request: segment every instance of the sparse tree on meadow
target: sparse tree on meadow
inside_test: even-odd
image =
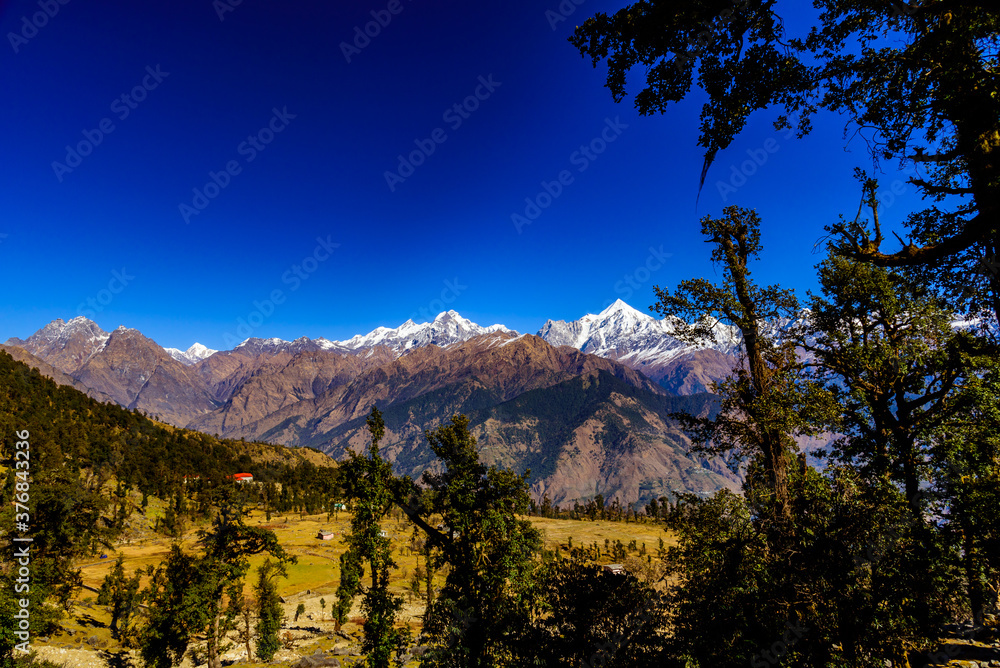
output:
[[[426,490],[420,490],[406,479],[397,486],[401,509],[428,535],[428,547],[433,550],[428,570],[428,610],[423,628],[434,644],[423,660],[430,665],[482,667],[504,665],[517,653],[515,629],[523,628],[530,618],[534,560],[540,541],[536,528],[516,515],[526,515],[530,506],[526,477],[480,463],[467,416],[457,415],[450,422],[424,434],[433,450],[445,467],[441,474],[425,474]],[[445,565],[449,568],[439,596],[432,598],[431,572]],[[426,519],[439,514],[448,532],[437,531]]]
[[[277,589],[276,579],[287,575],[284,563],[268,559],[258,568],[258,576],[254,589],[257,605],[257,616],[258,620],[256,630],[257,637],[256,644],[257,656],[260,661],[267,662],[271,661],[281,645],[279,635],[284,615]],[[304,610],[304,606],[299,604]]]
[[[138,611],[141,598],[139,594],[141,574],[138,570],[131,578],[125,576],[124,563],[124,555],[119,554],[113,567],[102,583],[97,600],[99,605],[109,606],[111,615],[110,628],[113,637],[119,640],[126,647],[130,646],[133,633],[132,624],[133,618]]]
[[[208,668],[221,668],[221,659],[226,633],[231,630],[238,610],[230,603],[241,599],[250,556],[266,553],[282,561],[294,561],[278,543],[275,535],[271,530],[245,525],[244,518],[247,513],[245,490],[231,484],[220,495],[218,512],[210,529],[198,531],[203,555],[197,558],[186,555],[175,545],[169,560],[156,571],[145,593],[149,606],[150,622],[142,640],[143,660],[157,668],[166,668],[181,661],[191,639],[199,638],[206,640]]]

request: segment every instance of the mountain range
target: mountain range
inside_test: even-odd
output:
[[[384,446],[397,471],[417,477],[434,462],[423,434],[458,412],[468,415],[484,459],[520,471],[531,469],[532,493],[561,504],[587,500],[597,494],[631,503],[682,491],[706,493],[738,486],[739,477],[720,463],[691,455],[688,439],[669,415],[676,411],[709,415],[717,403],[707,391],[712,381],[725,377],[735,363],[740,339],[730,328],[719,325],[713,341],[697,349],[674,338],[674,323],[645,314],[619,300],[598,314],[570,322],[548,320],[537,334],[520,334],[500,324],[482,327],[449,310],[427,323],[406,322],[394,329],[382,327],[344,341],[302,338],[291,340],[250,338],[228,351],[215,351],[196,343],[185,351],[164,348],[135,329],[121,327],[109,333],[84,317],[53,321],[26,339],[11,338],[1,347],[59,383],[72,385],[96,398],[141,411],[170,424],[228,437],[318,448],[338,459],[368,442],[365,418],[373,404],[384,412],[387,428]]]

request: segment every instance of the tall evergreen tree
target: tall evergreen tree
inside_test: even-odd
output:
[[[718,323],[736,327],[741,337],[740,362],[732,375],[713,389],[723,398],[720,413],[714,418],[679,416],[703,451],[734,456],[736,463],[748,460],[761,471],[761,479],[749,478],[750,484],[762,484],[771,501],[771,516],[778,524],[790,521],[789,472],[797,448],[793,436],[814,433],[818,428],[810,422],[809,413],[818,411],[822,405],[817,396],[806,401],[808,387],[804,386],[794,338],[769,328],[769,323],[794,321],[798,316],[798,302],[791,291],[774,286],[760,287],[752,281],[749,262],[757,258],[761,250],[759,217],[752,211],[732,206],[725,208],[723,218],[702,218],[702,233],[713,246],[712,261],[721,265],[723,278],[719,285],[702,278],[683,281],[674,293],[655,286],[658,302],[654,308],[666,317],[677,319],[675,336],[695,346],[713,338]]]
[[[276,579],[287,575],[283,562],[267,559],[258,569],[258,575],[254,588],[254,594],[256,598],[258,623],[256,629],[257,638],[256,643],[257,656],[260,661],[267,662],[271,661],[281,645],[279,635],[284,616],[281,600],[277,590]]]
[[[121,641],[123,645],[127,647],[131,644],[133,633],[131,623],[138,610],[140,599],[139,591],[142,572],[138,571],[130,578],[125,575],[124,564],[124,556],[120,554],[117,558],[113,567],[102,583],[97,600],[99,605],[111,606],[111,616],[110,629],[113,636]]]
[[[530,618],[535,554],[541,541],[538,533],[529,521],[517,517],[528,513],[529,505],[526,477],[480,463],[475,439],[468,431],[469,418],[458,414],[448,424],[424,433],[433,451],[442,460],[443,470],[440,474],[426,473],[424,479],[427,488],[421,492],[405,480],[398,488],[403,510],[426,533],[433,548],[433,570],[448,565],[446,580],[438,596],[429,602],[423,631],[432,640],[432,649],[423,660],[430,665],[481,667],[507,665],[519,654],[515,630],[524,627]],[[430,515],[440,515],[446,528],[440,532],[427,522]]]
[[[379,443],[385,435],[385,425],[380,412],[373,406],[367,422],[372,439],[366,456],[353,455],[343,466],[346,493],[354,502],[350,534],[345,537],[348,549],[341,559],[341,583],[337,593],[336,614],[341,621],[350,607],[350,602],[360,591],[363,595],[362,608],[365,614],[363,651],[366,655],[366,665],[372,668],[387,668],[404,650],[409,637],[408,631],[396,627],[396,618],[404,599],[389,592],[389,571],[397,566],[391,556],[391,543],[383,534],[381,523],[394,504],[392,492],[394,478],[390,464],[379,453]],[[371,584],[366,588],[362,582],[361,564],[366,562],[369,567]]]
[[[248,526],[245,522],[247,490],[231,482],[220,494],[218,511],[210,529],[199,531],[199,541],[204,553],[199,557],[187,556],[176,544],[166,564],[157,569],[145,594],[149,604],[149,626],[142,639],[143,660],[157,668],[166,668],[181,661],[190,641],[197,638],[206,642],[208,668],[221,668],[221,656],[226,633],[232,629],[237,610],[231,603],[242,598],[245,576],[249,569],[249,556],[265,553],[282,561],[294,561],[278,543],[275,534],[269,529]]]

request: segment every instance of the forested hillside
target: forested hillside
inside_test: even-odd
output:
[[[329,459],[315,451],[221,439],[198,432],[174,428],[152,421],[137,411],[129,411],[115,404],[99,402],[70,387],[59,385],[4,352],[0,352],[0,425],[5,463],[9,466],[15,431],[27,430],[31,433],[33,467],[35,471],[66,467],[75,473],[88,470],[95,473],[105,469],[113,476],[147,494],[165,496],[187,476],[200,475],[206,482],[217,483],[237,472],[249,472],[262,481],[278,480],[287,474],[288,469],[304,463],[309,467],[318,463],[333,466]]]

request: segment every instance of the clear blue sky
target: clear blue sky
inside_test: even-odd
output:
[[[21,0],[0,2],[0,125],[0,268],[7,290],[0,306],[0,338],[28,335],[54,318],[88,315],[104,328],[135,327],[165,346],[185,348],[195,341],[222,349],[242,318],[255,336],[343,338],[449,307],[482,324],[500,323],[532,333],[548,318],[575,319],[620,297],[643,311],[653,302],[652,286],[713,274],[697,221],[733,203],[756,208],[764,220],[765,257],[755,277],[804,290],[813,286],[814,247],[825,223],[858,208],[853,166],[871,166],[862,142],[843,139],[844,118],[823,116],[813,136],[801,141],[774,131],[765,112],[718,158],[696,205],[702,151],[696,145],[700,99],[691,98],[662,116],[639,118],[630,99],[616,106],[604,85],[605,67],[592,68],[566,40],[574,26],[596,11],[613,11],[625,3],[585,0],[565,22],[549,25],[559,0],[288,2],[243,1],[219,17],[218,7],[234,0],[157,2]],[[778,147],[725,203],[715,184],[764,146]],[[518,227],[510,220],[543,190],[544,180],[557,195],[531,224]],[[899,221],[912,204],[909,185],[884,216]],[[378,17],[385,23],[367,42],[355,35]],[[419,166],[400,170],[398,156],[415,152]],[[277,290],[282,300],[271,309],[266,302]],[[792,14],[787,22],[794,27],[807,17]]]

